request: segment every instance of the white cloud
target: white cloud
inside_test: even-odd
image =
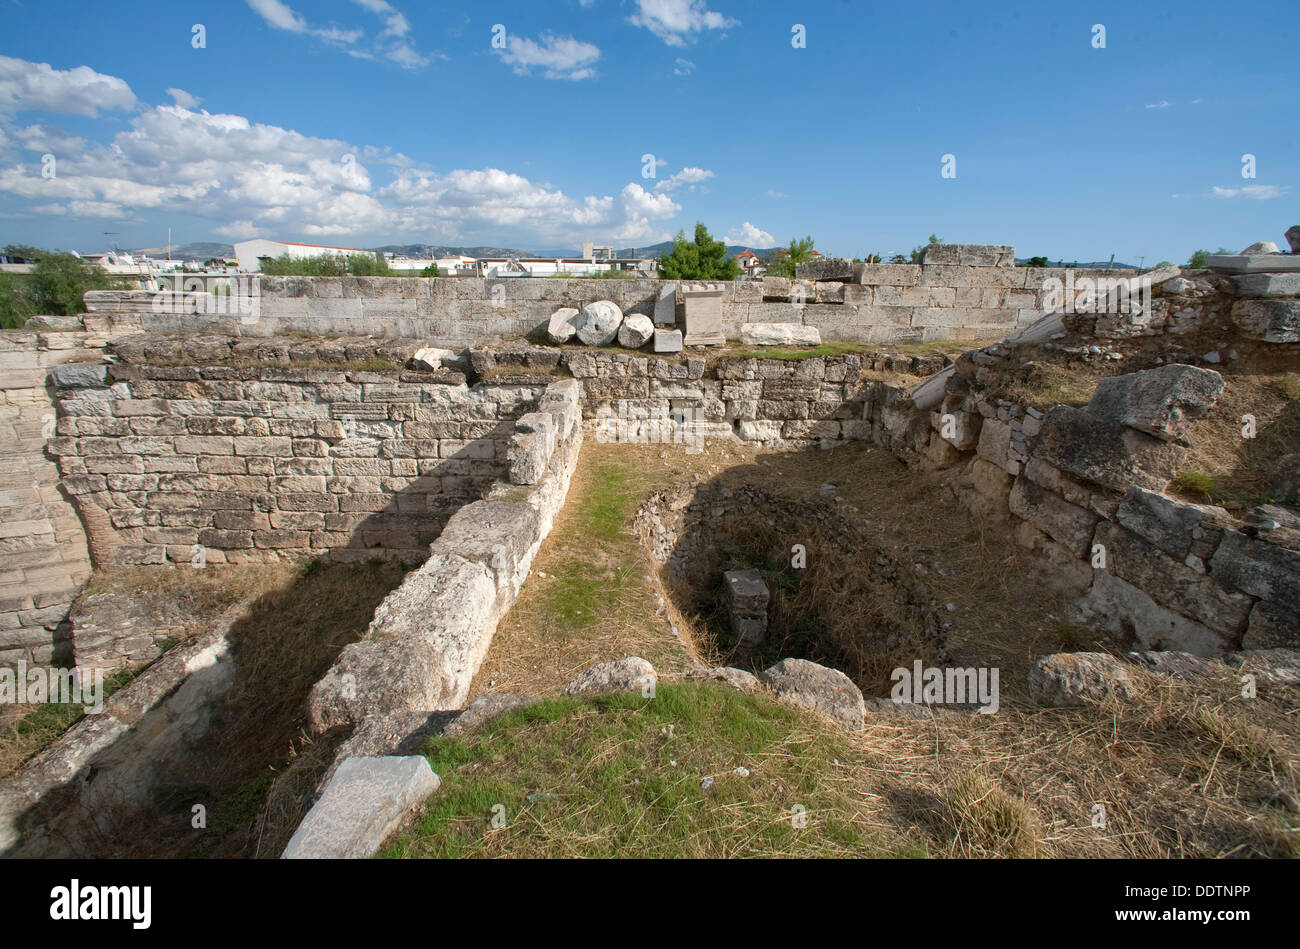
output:
[[[195,109],[203,100],[194,96],[182,89],[178,88],[170,88],[166,90],[167,95],[171,97],[176,105],[186,109]]]
[[[690,75],[695,70],[695,63],[680,57],[675,60],[674,69],[674,74],[680,76]]]
[[[766,192],[766,196],[773,199],[784,199],[789,197],[789,195],[774,189],[770,189]]]
[[[688,166],[668,178],[658,182],[655,186],[655,191],[670,192],[687,185],[689,190],[694,190],[696,185],[701,182],[715,177],[715,172],[696,167]]]
[[[1161,100],[1160,102],[1147,104],[1145,106],[1146,109],[1163,109],[1171,107],[1171,103],[1166,100]]]
[[[695,38],[694,34],[708,30],[723,29],[740,25],[739,21],[717,12],[708,10],[706,0],[637,0],[638,13],[629,18],[629,22],[649,30],[670,46],[683,46]]]
[[[0,115],[12,115],[23,110],[39,110],[97,118],[101,110],[119,109],[130,110],[136,107],[137,99],[123,79],[102,74],[84,65],[66,70],[58,70],[45,63],[35,63],[0,55]]]
[[[729,245],[739,245],[763,248],[768,248],[776,246],[777,241],[771,234],[758,228],[749,221],[745,221],[741,227],[731,229],[724,237],[725,243]]]
[[[380,19],[384,25],[375,40],[367,45],[361,45],[366,38],[366,30],[358,28],[347,29],[335,26],[319,27],[311,25],[304,17],[281,0],[246,0],[247,5],[273,28],[318,38],[330,45],[341,48],[352,56],[365,59],[385,59],[407,69],[415,69],[428,64],[430,56],[420,53],[406,38],[411,29],[407,17],[385,0],[353,0],[357,5]]]
[[[1214,196],[1227,199],[1244,198],[1259,200],[1267,200],[1282,196],[1291,190],[1290,186],[1262,185],[1246,185],[1239,188],[1223,188],[1215,186],[1211,189]]]
[[[244,116],[188,109],[170,104],[146,108],[131,118],[127,129],[58,154],[57,177],[42,178],[40,162],[13,149],[34,147],[38,152],[63,134],[41,126],[19,127],[0,118],[0,193],[20,213],[121,220],[183,214],[207,221],[210,229],[232,240],[257,235],[289,239],[318,236],[358,243],[405,239],[442,243],[507,243],[519,246],[544,246],[592,240],[640,245],[667,239],[665,223],[682,210],[672,197],[631,181],[612,194],[572,197],[558,188],[497,168],[434,170],[398,153],[334,139],[311,137],[283,127],[252,122]]]
[[[572,36],[562,37],[544,32],[537,41],[523,37],[509,36],[506,48],[498,51],[503,61],[511,65],[514,72],[520,75],[530,75],[533,68],[541,68],[543,77],[549,79],[580,80],[594,77],[596,73],[593,67],[601,55],[600,49],[593,44],[576,40]]]

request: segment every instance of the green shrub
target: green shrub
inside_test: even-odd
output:
[[[387,261],[377,256],[365,254],[338,255],[330,254],[313,257],[293,259],[287,253],[277,258],[262,261],[261,273],[268,275],[308,276],[396,276]]]

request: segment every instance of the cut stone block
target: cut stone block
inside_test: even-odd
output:
[[[725,289],[722,285],[699,284],[684,284],[678,289],[685,302],[685,345],[720,345],[725,343],[722,327],[722,305]]]
[[[815,346],[821,344],[821,336],[819,328],[815,326],[807,326],[796,323],[748,323],[741,326],[740,333],[742,342],[752,345],[810,345]]]
[[[1231,278],[1237,294],[1242,297],[1253,298],[1284,297],[1300,297],[1300,273],[1260,273],[1239,275]]]
[[[683,351],[683,335],[681,331],[675,330],[655,329],[653,348],[655,353],[677,353]]]
[[[854,276],[854,263],[851,259],[837,258],[819,258],[796,264],[796,278],[817,281],[851,281]]]
[[[629,314],[624,319],[618,330],[617,335],[618,344],[622,347],[630,349],[639,349],[649,341],[656,332],[653,324],[649,317],[639,314]]]
[[[1207,267],[1222,272],[1239,274],[1269,272],[1300,272],[1300,255],[1272,254],[1260,255],[1210,255],[1207,261]]]
[[[108,368],[104,364],[84,363],[76,363],[55,366],[50,369],[50,377],[55,387],[102,388],[107,388],[106,372]]]
[[[739,642],[746,645],[757,645],[765,640],[768,622],[767,609],[770,598],[770,592],[759,571],[750,569],[728,571],[723,574],[728,596],[731,630]]]
[[[676,282],[661,286],[654,308],[654,323],[663,326],[676,324],[676,306],[677,286]]]
[[[404,757],[348,758],[340,764],[324,793],[301,823],[282,855],[282,859],[365,859],[373,856],[409,813],[438,788],[440,781],[423,756]]]
[[[577,334],[577,319],[580,312],[574,307],[565,307],[556,310],[549,319],[547,327],[547,336],[551,343],[562,344],[571,341]]]
[[[1236,301],[1231,309],[1231,319],[1240,329],[1253,338],[1272,343],[1291,343],[1300,342],[1300,300],[1261,299]],[[1300,264],[1300,257],[1295,257],[1296,262]]]

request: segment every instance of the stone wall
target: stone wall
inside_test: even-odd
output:
[[[527,335],[542,329],[555,309],[611,299],[626,312],[653,316],[661,290],[677,283],[658,279],[286,277],[258,277],[257,312],[190,312],[196,299],[211,307],[222,306],[220,298],[131,291],[97,291],[86,294],[89,318],[118,329],[151,332],[219,332],[244,336],[272,336],[293,332],[321,335],[376,335],[425,339],[430,345],[458,349],[501,336]],[[1040,317],[1039,292],[1048,278],[1064,279],[1064,270],[934,263],[862,265],[844,282],[766,278],[725,283],[723,326],[726,337],[738,340],[743,324],[785,322],[818,327],[824,339],[895,342],[1001,337]],[[1091,272],[1073,271],[1080,279]]]
[[[362,558],[377,552],[420,558],[454,511],[480,494],[502,472],[515,418],[534,407],[541,385],[469,386],[457,372],[413,372],[400,369],[419,341],[267,339],[253,344],[231,338],[138,336],[111,343],[112,365],[90,365],[57,380],[58,435],[48,443],[86,527],[96,564],[224,563],[269,562],[286,553]]]
[[[455,514],[429,549],[429,558],[379,605],[365,639],[345,647],[334,665],[312,690],[308,709],[311,726],[317,733],[370,721],[366,729],[407,734],[434,711],[461,708],[502,616],[511,608],[528,574],[532,561],[564,501],[582,442],[579,386],[573,379],[550,384],[539,401],[536,414],[546,416],[546,423],[527,414],[518,421],[513,454],[531,450],[534,438],[544,429],[551,434],[543,440],[547,453],[540,471],[524,474],[512,464],[515,483],[499,482],[485,499],[468,505]],[[402,724],[377,725],[395,715]],[[359,752],[345,748],[339,758]]]
[[[49,662],[60,643],[58,630],[78,589],[91,571],[86,538],[75,511],[60,490],[58,467],[44,452],[47,433],[52,433],[56,413],[45,383],[51,367],[93,351],[96,342],[82,334],[49,334],[33,332],[0,332],[0,665],[11,665],[18,661]]]

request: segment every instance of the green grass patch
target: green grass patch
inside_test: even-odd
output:
[[[906,843],[882,838],[863,821],[852,795],[841,790],[840,775],[852,752],[835,729],[757,695],[744,694],[714,682],[662,683],[652,698],[635,693],[551,699],[504,715],[473,737],[431,739],[424,753],[443,783],[414,828],[397,836],[380,852],[382,857],[581,857],[878,856],[901,852]]]
[[[1217,481],[1212,475],[1198,471],[1183,471],[1178,474],[1173,483],[1176,490],[1208,502],[1212,500],[1217,491]]]

